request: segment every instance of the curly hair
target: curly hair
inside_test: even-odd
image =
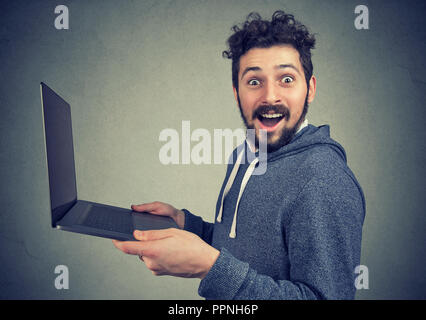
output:
[[[259,14],[255,12],[250,13],[241,27],[234,25],[231,29],[234,33],[228,38],[227,43],[230,49],[222,52],[224,58],[232,59],[232,80],[234,87],[238,90],[238,78],[240,57],[253,48],[268,48],[275,45],[290,44],[299,52],[301,64],[303,68],[306,81],[309,88],[309,81],[313,73],[313,67],[311,59],[311,51],[315,46],[315,36],[309,32],[306,26],[295,20],[293,15],[285,13],[284,11],[278,10],[273,13],[271,21],[263,20]]]

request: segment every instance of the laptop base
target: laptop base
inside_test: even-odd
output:
[[[56,227],[61,230],[124,241],[135,241],[133,234],[134,230],[154,230],[170,228],[178,228],[177,224],[170,217],[158,216],[144,212],[138,212],[128,209],[97,203],[82,200],[78,200],[65,216],[57,223]]]

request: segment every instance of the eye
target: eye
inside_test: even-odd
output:
[[[294,80],[292,77],[288,76],[284,76],[281,80],[282,83],[286,83],[287,84],[293,82]]]
[[[252,79],[248,81],[248,84],[251,86],[255,86],[260,85],[260,81],[256,79]]]

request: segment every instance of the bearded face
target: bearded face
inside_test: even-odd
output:
[[[240,58],[239,83],[238,91],[234,87],[234,94],[237,101],[242,118],[247,128],[256,130],[256,141],[258,145],[261,129],[266,130],[268,152],[272,152],[289,143],[303,121],[308,110],[308,104],[314,99],[316,84],[316,80],[314,76],[310,79],[308,87],[300,60],[298,51],[290,45],[281,45],[268,48],[253,48]]]

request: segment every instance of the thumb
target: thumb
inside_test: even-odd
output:
[[[161,239],[167,238],[173,236],[176,229],[174,228],[168,228],[170,229],[150,230],[143,231],[137,230],[135,230],[133,236],[134,234],[135,239],[142,241],[160,240]]]

